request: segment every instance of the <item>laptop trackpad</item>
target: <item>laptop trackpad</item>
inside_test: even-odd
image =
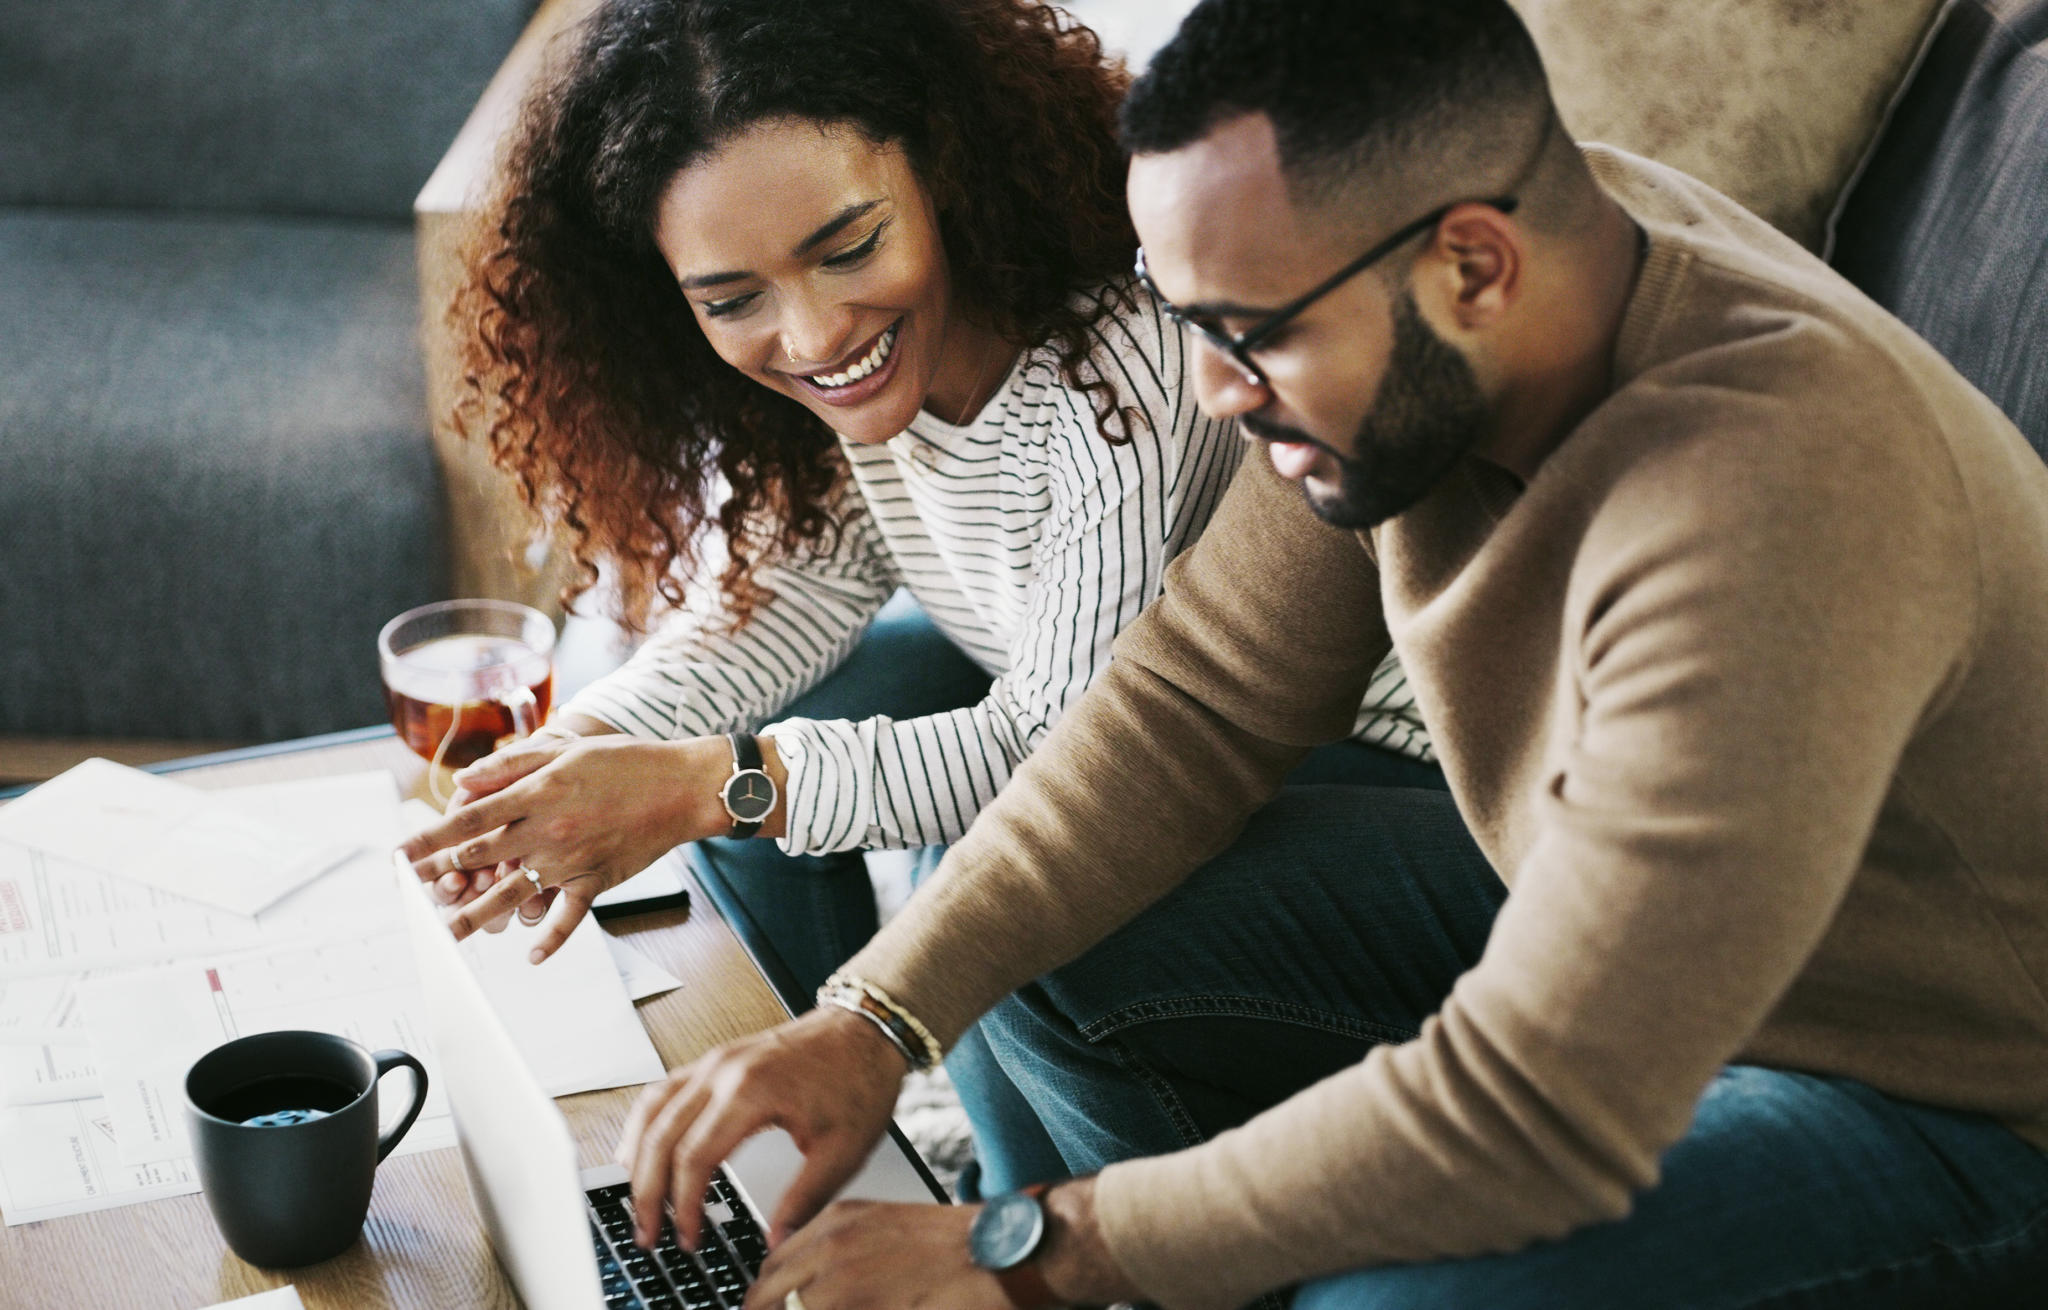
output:
[[[730,1154],[728,1171],[764,1219],[771,1218],[790,1184],[796,1179],[804,1161],[791,1136],[781,1129],[767,1129],[746,1140]],[[937,1199],[891,1136],[885,1135],[854,1178],[838,1193],[838,1198],[931,1204]]]

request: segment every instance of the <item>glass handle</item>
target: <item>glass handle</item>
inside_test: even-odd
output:
[[[520,686],[499,699],[511,712],[514,722],[514,736],[519,739],[531,736],[540,727],[538,701],[530,687]]]

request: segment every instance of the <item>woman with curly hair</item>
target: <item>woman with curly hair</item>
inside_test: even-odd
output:
[[[613,0],[593,14],[564,73],[528,103],[499,208],[455,309],[469,334],[467,422],[572,544],[585,586],[607,577],[631,625],[663,616],[629,664],[571,700],[551,727],[464,770],[450,814],[406,849],[445,900],[467,901],[456,931],[555,905],[534,958],[557,947],[597,895],[681,842],[697,842],[699,879],[797,1006],[876,926],[862,847],[928,847],[956,839],[1109,658],[1112,639],[1159,591],[1162,570],[1204,527],[1240,456],[1229,427],[1201,418],[1186,382],[1199,357],[1129,277],[1135,250],[1113,120],[1128,78],[1089,32],[1038,0]],[[1000,1189],[1065,1172],[1049,1141],[971,1036],[948,1061],[974,1119],[984,1182]],[[1441,786],[1396,668],[1361,713],[1361,740],[1323,776]],[[929,615],[875,618],[899,586]]]

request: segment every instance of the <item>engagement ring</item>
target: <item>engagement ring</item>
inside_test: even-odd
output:
[[[536,892],[540,892],[545,890],[540,873],[531,867],[522,868],[521,873],[531,881]]]
[[[792,1290],[785,1297],[783,1305],[785,1310],[807,1310],[800,1291]]]

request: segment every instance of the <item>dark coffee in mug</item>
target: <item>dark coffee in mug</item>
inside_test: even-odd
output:
[[[230,1248],[249,1263],[272,1269],[311,1264],[341,1253],[357,1240],[367,1216],[375,1169],[411,1127],[428,1093],[426,1071],[412,1055],[396,1050],[372,1052],[345,1037],[311,1031],[281,1031],[242,1037],[214,1049],[194,1063],[185,1078],[186,1120],[206,1202]],[[401,1066],[413,1072],[410,1103],[390,1129],[380,1133],[379,1090],[382,1075]]]
[[[282,1127],[311,1122],[345,1108],[362,1093],[348,1084],[314,1076],[293,1074],[262,1078],[233,1089],[200,1108],[219,1119],[248,1126]]]

